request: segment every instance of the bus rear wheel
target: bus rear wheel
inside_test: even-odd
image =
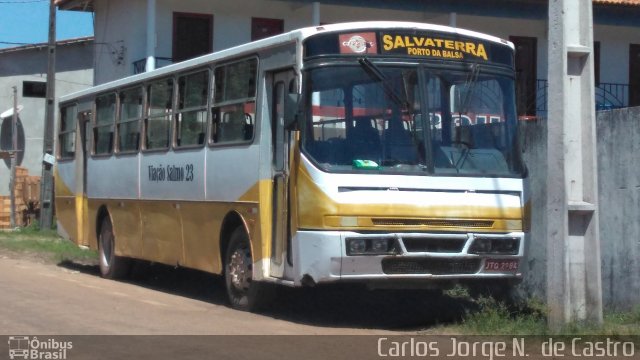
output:
[[[272,299],[273,289],[267,284],[263,284],[253,281],[253,263],[250,243],[247,235],[243,228],[238,228],[231,235],[229,244],[227,248],[224,265],[224,269],[225,285],[229,301],[232,308],[243,311],[255,311],[259,310]]]
[[[128,275],[130,267],[130,260],[126,258],[120,257],[115,255],[115,237],[113,233],[113,226],[108,215],[102,219],[98,241],[99,253],[99,264],[102,277],[109,279],[120,279],[125,277]]]

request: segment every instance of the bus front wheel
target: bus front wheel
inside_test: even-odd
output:
[[[109,279],[119,279],[123,278],[128,274],[130,266],[129,259],[121,257],[115,255],[115,238],[111,221],[108,215],[103,217],[101,224],[98,244],[99,246],[99,264],[102,277]]]
[[[263,284],[253,281],[253,266],[251,248],[247,234],[242,228],[238,228],[232,233],[226,253],[224,265],[225,269],[224,273],[226,290],[231,307],[244,311],[256,311],[260,309],[272,299],[273,289],[267,284]]]

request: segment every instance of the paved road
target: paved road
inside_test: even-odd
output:
[[[139,263],[134,270],[132,279],[127,282],[104,280],[97,275],[97,267],[70,263],[58,264],[46,264],[33,259],[9,257],[0,254],[0,334],[66,334],[70,335],[105,334],[198,334],[253,335],[274,334],[278,335],[323,334],[405,334],[459,317],[464,309],[451,305],[450,299],[431,301],[401,299],[394,295],[373,295],[365,291],[353,291],[345,289],[286,290],[273,307],[260,314],[245,313],[233,310],[226,306],[220,279],[200,272]]]

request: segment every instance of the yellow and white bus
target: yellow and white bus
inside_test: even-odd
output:
[[[197,269],[224,275],[231,305],[248,311],[262,304],[264,284],[302,286],[338,282],[362,283],[372,287],[442,287],[454,282],[497,282],[506,285],[520,281],[527,231],[529,200],[525,168],[520,157],[515,106],[514,46],[510,42],[484,34],[437,25],[397,22],[359,22],[304,28],[98,86],[61,98],[57,139],[56,208],[59,229],[75,243],[99,250],[101,274],[108,279],[126,276],[132,258]]]

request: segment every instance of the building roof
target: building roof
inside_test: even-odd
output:
[[[65,10],[89,11],[93,11],[93,0],[54,0],[55,5]],[[594,4],[609,6],[640,6],[640,0],[592,0]],[[518,2],[524,0],[508,0]]]
[[[608,5],[614,5],[633,6],[640,6],[640,0],[593,0],[594,3]]]
[[[61,9],[65,10],[88,11],[93,11],[93,0],[54,0],[54,4]]]
[[[48,47],[48,43],[38,43],[36,44],[31,44],[14,47],[0,49],[0,54],[29,50],[41,50]],[[58,46],[65,46],[79,44],[84,44],[95,41],[93,35],[88,37],[82,37],[63,40],[57,41],[56,44]]]

